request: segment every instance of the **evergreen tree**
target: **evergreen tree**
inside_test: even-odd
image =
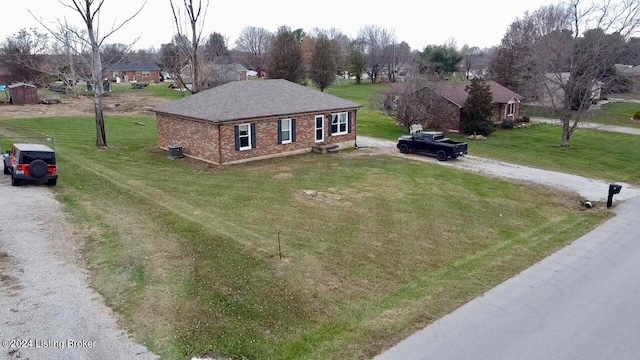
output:
[[[288,26],[281,26],[278,30],[276,35],[273,40],[271,51],[271,63],[269,77],[275,79],[285,79],[297,83],[301,83],[304,79],[304,71],[302,57],[302,51],[300,43],[296,37],[296,35]]]
[[[464,114],[463,131],[468,134],[477,134],[487,136],[494,130],[491,118],[492,114],[493,102],[492,94],[490,90],[490,86],[485,83],[481,80],[476,78],[471,80],[471,84],[467,86],[465,90],[469,93],[463,109]]]
[[[361,84],[362,76],[365,70],[365,64],[364,45],[362,40],[357,39],[353,41],[350,45],[349,52],[349,71],[350,75],[355,76],[356,82],[357,84]]]
[[[335,81],[336,65],[335,58],[336,60],[336,53],[335,48],[332,43],[326,35],[322,34],[316,38],[311,67],[312,78],[315,83],[320,89],[322,91]]]

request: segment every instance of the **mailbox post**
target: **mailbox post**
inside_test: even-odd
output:
[[[614,184],[610,184],[609,187],[608,197],[607,204],[607,208],[611,208],[612,206],[613,195],[618,194],[620,193],[622,186],[620,185]]]

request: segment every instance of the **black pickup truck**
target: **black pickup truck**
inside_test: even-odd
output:
[[[441,161],[445,161],[449,158],[455,159],[459,156],[463,156],[467,154],[467,143],[453,141],[445,137],[442,132],[420,132],[413,135],[406,135],[399,137],[397,147],[402,153],[418,152],[422,152],[436,155],[437,159]]]

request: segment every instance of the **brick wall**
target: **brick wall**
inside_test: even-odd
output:
[[[149,82],[160,83],[160,71],[155,70],[153,71],[149,71],[151,76],[147,77],[142,76],[143,71],[117,71],[118,74],[122,82],[126,81],[124,76],[127,76],[127,81],[130,82],[134,80],[134,79],[139,82]],[[104,74],[105,78],[109,79],[110,81],[114,81],[113,71],[105,71]]]
[[[222,163],[236,162],[254,158],[263,158],[267,156],[308,151],[315,145],[315,115],[325,115],[324,124],[324,144],[341,143],[343,148],[347,142],[355,142],[356,134],[355,112],[352,111],[352,131],[346,135],[330,136],[330,113],[312,113],[287,116],[265,118],[224,123],[220,125],[222,149]],[[234,126],[241,124],[256,124],[256,148],[248,150],[236,151],[235,146]],[[296,142],[288,144],[278,144],[278,129],[277,124],[278,120],[287,118],[296,119]]]
[[[494,107],[492,115],[492,120],[497,123],[507,119],[507,104],[494,104]],[[513,120],[518,119],[520,116],[520,104],[521,103],[517,102],[515,104],[514,115]]]
[[[165,149],[174,144],[182,146],[185,155],[217,164],[223,163],[247,161],[252,159],[307,152],[315,145],[315,115],[324,115],[324,144],[338,144],[341,148],[354,147],[356,138],[356,113],[352,110],[352,131],[348,134],[336,136],[330,136],[330,113],[313,113],[235,121],[216,124],[204,121],[199,121],[166,114],[157,114],[158,138],[158,143],[160,147]],[[234,127],[240,124],[256,124],[256,148],[236,152]],[[296,141],[289,144],[278,144],[278,120],[287,118],[296,119]],[[220,141],[221,147],[217,148]]]
[[[216,164],[220,164],[218,144],[218,126],[214,123],[192,120],[165,114],[157,114],[158,139],[158,143],[160,147],[165,149],[172,145],[176,144],[182,146],[184,154],[196,158]]]
[[[460,130],[461,113],[461,109],[456,105],[434,92],[429,87],[421,90],[430,92],[433,96],[432,100],[430,104],[431,108],[431,112],[421,123],[424,129],[438,129],[458,131]]]

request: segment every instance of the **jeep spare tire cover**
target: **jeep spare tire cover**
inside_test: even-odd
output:
[[[45,161],[44,161],[40,159],[36,159],[30,163],[29,168],[30,174],[35,178],[41,178],[45,176],[47,172],[48,166]]]

